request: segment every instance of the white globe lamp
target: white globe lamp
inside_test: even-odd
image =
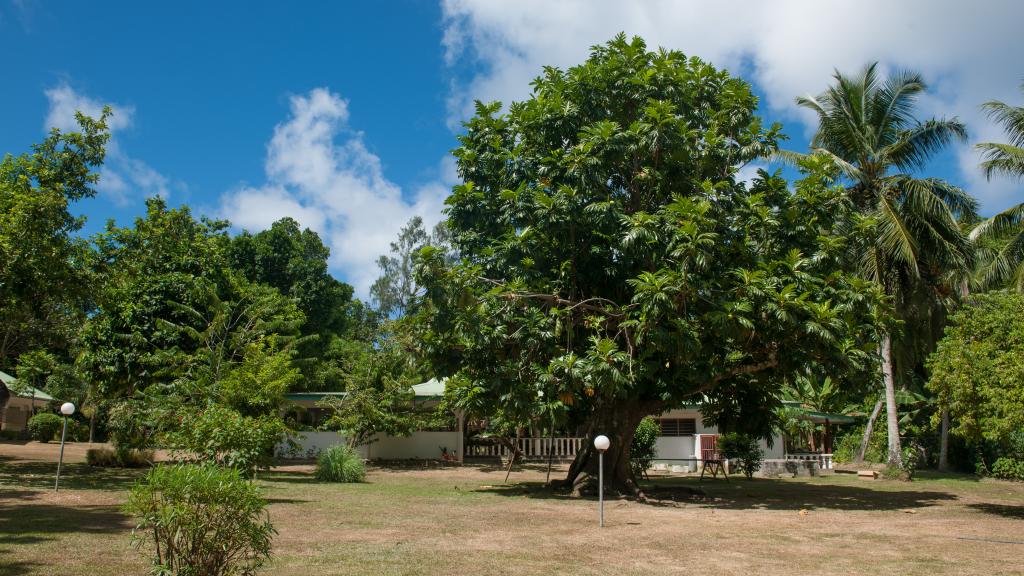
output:
[[[59,491],[59,481],[62,464],[66,433],[68,416],[74,414],[76,408],[74,404],[70,402],[65,402],[60,406],[60,411],[64,418],[63,428],[62,432],[60,453],[55,483],[55,492]]]
[[[604,528],[605,522],[604,523],[603,473],[603,454],[610,446],[610,439],[604,435],[599,435],[594,439],[593,444],[599,455],[599,499],[600,521],[600,526]]]

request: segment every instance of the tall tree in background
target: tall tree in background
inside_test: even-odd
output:
[[[808,175],[793,192],[782,178],[762,172],[748,185],[734,177],[741,166],[774,150],[779,127],[765,127],[755,112],[757,101],[748,84],[695,58],[669,50],[648,51],[644,41],[620,36],[593,49],[587,62],[567,70],[546,67],[528,100],[511,104],[506,115],[499,103],[479,104],[455,152],[462,181],[447,201],[447,224],[460,260],[453,265],[431,246],[419,251],[418,277],[427,291],[415,318],[423,321],[420,338],[438,375],[459,375],[469,382],[480,408],[535,405],[539,396],[563,399],[583,421],[589,437],[605,433],[613,441],[605,456],[610,486],[629,492],[638,491],[630,463],[630,443],[640,419],[687,401],[703,401],[705,416],[726,429],[770,435],[783,377],[816,361],[838,375],[864,359],[875,344],[873,328],[878,289],[842,266],[843,242],[836,222],[849,214],[847,202],[829,184],[833,169],[828,161],[810,158],[805,165]],[[588,440],[578,454],[564,481],[578,491],[597,474],[597,455]]]
[[[305,320],[300,329],[301,338],[295,348],[297,364],[303,372],[301,387],[313,391],[339,388],[340,359],[351,346],[345,341],[362,338],[363,324],[370,320],[362,304],[352,299],[352,286],[334,279],[328,272],[329,249],[314,230],[300,228],[296,221],[286,217],[272,224],[270,228],[255,234],[244,232],[231,240],[229,254],[231,266],[242,273],[249,281],[274,287],[285,297],[294,299]]]
[[[984,221],[970,233],[973,238],[996,245],[994,249],[983,252],[983,261],[980,273],[980,282],[985,287],[993,287],[1008,283],[1020,292],[1024,292],[1024,201]],[[981,166],[988,179],[998,175],[1014,178],[1024,183],[1024,106],[1014,106],[998,101],[991,101],[982,106],[990,118],[1004,127],[1007,139],[1006,143],[987,142],[976,145],[983,155]]]
[[[443,223],[438,224],[430,234],[426,231],[421,217],[415,215],[400,231],[398,239],[390,244],[390,255],[381,255],[377,262],[382,274],[371,287],[370,294],[375,306],[382,316],[386,318],[403,316],[410,308],[421,291],[414,277],[414,258],[417,251],[427,245],[441,247],[448,251],[449,239],[447,229]]]
[[[836,163],[847,181],[847,195],[862,218],[855,233],[860,243],[863,273],[893,298],[899,318],[904,321],[904,343],[916,336],[915,318],[910,317],[914,294],[939,288],[948,274],[965,276],[973,262],[970,242],[959,226],[958,218],[975,216],[977,202],[962,190],[940,179],[915,177],[914,172],[923,169],[932,156],[950,142],[966,140],[965,126],[956,119],[931,119],[920,122],[913,115],[916,98],[927,89],[917,73],[901,72],[882,80],[877,73],[877,64],[871,64],[854,76],[835,72],[833,85],[817,97],[800,97],[796,103],[817,113],[820,125],[811,143],[812,153],[824,155]],[[902,461],[896,402],[893,335],[891,330],[884,334],[880,347],[887,419],[889,465],[900,466]]]
[[[33,146],[33,151],[18,156],[6,155],[0,162],[0,320],[0,368],[13,372],[16,357],[27,351],[42,348],[65,353],[74,338],[91,302],[91,284],[89,270],[91,254],[87,241],[74,236],[83,227],[84,217],[73,216],[69,209],[72,202],[94,196],[99,176],[97,170],[104,160],[106,144],[109,138],[106,121],[111,114],[107,108],[98,120],[76,114],[80,131],[63,133],[55,128],[42,143]]]

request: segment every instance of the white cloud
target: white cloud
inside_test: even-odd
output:
[[[493,2],[489,0],[444,0],[446,60],[451,64],[468,59],[482,71],[456,85],[449,99],[451,126],[470,115],[474,99],[512,101],[529,95],[529,82],[540,73],[543,65],[567,67],[585,60],[589,46],[605,42],[619,31],[644,37],[651,48],[663,46],[694,55],[734,71],[741,70],[764,92],[771,113],[803,122],[810,129],[811,118],[792,103],[795,96],[823,91],[835,68],[851,73],[870,61],[879,60],[885,69],[909,68],[921,71],[931,83],[932,94],[922,102],[922,114],[956,116],[968,123],[973,141],[1002,137],[986,121],[977,106],[990,99],[1019,102],[1017,87],[1024,76],[1024,37],[1019,32],[1019,23],[1024,20],[1024,4],[1014,0],[993,0],[974,2],[919,0],[892,2],[882,0],[831,2],[745,0],[730,2],[703,2],[591,0]],[[984,181],[976,168],[976,156],[969,145],[957,149],[961,173],[988,212],[1024,199],[1019,190],[1013,198],[1010,183]],[[808,134],[791,134],[795,146]]]
[[[125,153],[116,135],[131,126],[135,115],[135,107],[111,105],[113,115],[107,120],[111,138],[108,142],[105,162],[100,171],[100,180],[96,188],[100,194],[120,205],[126,205],[143,197],[158,195],[168,199],[172,185],[169,179],[144,162]],[[43,129],[57,128],[63,131],[74,131],[79,128],[74,113],[79,112],[94,118],[100,118],[104,104],[75,90],[65,82],[44,92],[49,102],[49,107]],[[174,183],[176,187],[184,187],[179,183]]]
[[[420,215],[429,227],[439,220],[452,172],[451,163],[442,163],[441,170],[445,182],[431,182],[407,194],[384,176],[379,158],[366,148],[362,134],[349,129],[348,102],[325,88],[292,97],[289,119],[276,126],[268,146],[265,167],[267,181],[263,186],[242,188],[225,194],[221,200],[221,213],[237,226],[255,231],[263,229],[282,217],[291,216],[303,225],[316,230],[330,247],[332,268],[341,272],[363,298],[378,275],[376,259],[387,251],[401,228],[412,216]]]

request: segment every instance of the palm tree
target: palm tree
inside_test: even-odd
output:
[[[984,251],[984,262],[979,275],[979,283],[984,287],[997,286],[1010,280],[1018,291],[1024,291],[1024,203],[1021,203],[983,222],[970,233],[972,238],[989,244],[993,247]],[[1012,106],[999,101],[990,101],[982,106],[990,118],[1004,127],[1008,139],[1006,143],[983,142],[975,146],[983,153],[981,166],[988,179],[997,174],[1024,179],[1024,106]]]
[[[966,140],[966,128],[957,118],[919,121],[912,115],[917,97],[927,89],[918,73],[902,72],[880,79],[875,62],[851,77],[836,71],[833,85],[817,97],[800,97],[797,103],[818,113],[819,127],[811,143],[812,153],[827,156],[836,164],[847,183],[848,197],[858,212],[867,234],[857,239],[863,273],[892,297],[896,313],[912,308],[908,299],[922,285],[939,288],[939,280],[953,270],[966,274],[973,257],[970,242],[958,225],[958,219],[976,213],[977,203],[968,193],[940,179],[918,177],[913,174],[924,168],[931,157],[950,142]],[[880,346],[888,430],[888,459],[890,466],[902,466],[897,414],[893,342],[891,331],[884,332]]]

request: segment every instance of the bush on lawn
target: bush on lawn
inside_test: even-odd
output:
[[[1020,460],[1013,458],[1003,457],[996,460],[991,468],[991,476],[997,478],[1009,480],[1024,481],[1024,460]]]
[[[366,471],[364,463],[360,455],[351,447],[344,445],[335,445],[322,452],[317,459],[316,477],[318,480],[332,482],[360,482],[365,479]]]
[[[739,470],[749,479],[760,469],[764,458],[763,452],[760,448],[756,439],[747,435],[736,433],[728,433],[719,437],[717,441],[717,449],[728,461],[735,461]]]
[[[60,433],[63,423],[62,417],[52,413],[40,413],[30,418],[28,422],[28,430],[31,438],[40,442],[48,442],[53,439]]]
[[[138,548],[154,545],[154,573],[181,576],[251,576],[270,558],[271,539],[274,532],[259,487],[241,476],[238,470],[209,464],[197,465],[180,465],[154,467],[132,490],[123,510],[139,519],[133,534],[133,544]]]
[[[134,468],[138,468],[150,466],[153,462],[154,456],[154,451],[150,450],[128,449],[93,448],[86,451],[86,456],[87,462],[90,466],[99,467]]]
[[[651,466],[656,454],[656,440],[660,433],[660,427],[656,419],[649,416],[642,419],[635,432],[631,446],[631,463],[634,476],[638,478]]]
[[[287,431],[282,420],[275,416],[248,417],[231,408],[220,405],[211,405],[198,412],[187,412],[183,414],[180,426],[173,432],[165,436],[166,445],[171,446],[178,455],[201,462],[210,462],[239,469],[245,476],[254,476],[258,468],[265,468],[270,465],[274,447],[284,439]]]

